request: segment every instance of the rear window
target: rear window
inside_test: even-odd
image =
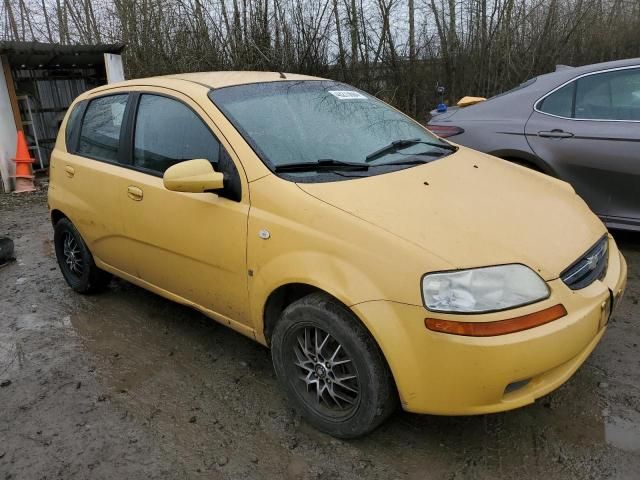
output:
[[[535,83],[538,77],[534,77],[529,79],[515,87],[504,92],[497,94],[492,97],[488,98],[490,99],[497,98],[517,91],[525,88]]]
[[[78,154],[96,159],[117,162],[121,127],[128,98],[128,94],[121,94],[97,98],[89,103],[82,124]]]

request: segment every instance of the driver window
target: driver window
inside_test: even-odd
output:
[[[162,96],[150,94],[143,94],[140,98],[136,116],[136,122],[134,134],[134,149],[133,162],[134,166],[161,174],[172,165],[187,160],[204,158],[213,163],[215,169],[219,161],[220,151],[220,144],[202,120],[188,107],[179,101]]]

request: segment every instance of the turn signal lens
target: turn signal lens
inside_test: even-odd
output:
[[[464,129],[460,127],[455,126],[435,125],[428,124],[427,127],[431,132],[442,138],[445,138],[453,136],[464,133]]]
[[[540,326],[563,317],[567,315],[567,311],[561,303],[543,310],[529,314],[513,318],[503,320],[488,322],[463,322],[429,318],[425,318],[425,324],[426,328],[433,331],[457,335],[481,337],[505,335]]]

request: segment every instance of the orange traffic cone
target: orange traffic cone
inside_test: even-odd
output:
[[[23,131],[18,130],[16,154],[15,158],[13,159],[16,164],[15,179],[15,193],[30,192],[36,190],[33,180],[34,176],[32,174],[31,165],[35,160],[30,157],[27,143]]]

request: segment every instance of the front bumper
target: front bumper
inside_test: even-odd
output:
[[[436,315],[418,306],[382,301],[365,302],[351,307],[369,328],[381,347],[392,371],[404,409],[411,412],[450,415],[482,414],[513,409],[531,403],[564,383],[583,363],[603,336],[610,313],[620,299],[626,285],[627,271],[625,260],[619,252],[611,237],[608,275],[601,281],[597,280],[582,290],[572,291],[559,279],[548,282],[552,294],[547,300],[511,311],[463,317],[465,321],[494,321],[531,313],[562,302],[569,315],[544,325],[516,333],[493,337],[467,337],[434,332],[424,328],[424,317]],[[439,315],[443,319],[460,320],[460,315]]]

